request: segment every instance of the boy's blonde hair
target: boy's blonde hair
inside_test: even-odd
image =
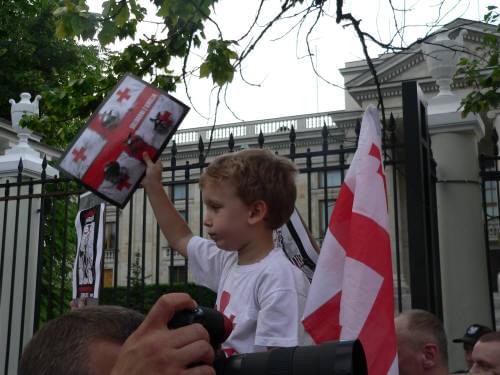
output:
[[[296,195],[295,175],[297,171],[295,165],[286,158],[275,155],[270,150],[256,149],[249,149],[222,155],[212,161],[200,178],[200,185],[202,189],[209,181],[218,183],[227,181],[233,185],[239,198],[248,205],[259,200],[264,201],[269,209],[265,220],[269,227],[274,230],[287,222],[294,210]]]

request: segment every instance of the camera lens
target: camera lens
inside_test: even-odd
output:
[[[216,373],[220,375],[253,375],[258,374],[269,375],[367,375],[366,359],[363,348],[359,340],[351,341],[330,342],[315,346],[311,346],[284,348],[278,348],[271,351],[239,355],[217,361],[215,365]]]

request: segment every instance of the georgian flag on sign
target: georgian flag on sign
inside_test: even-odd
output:
[[[361,340],[364,349],[370,374],[398,374],[395,330],[394,323],[393,280],[387,206],[385,177],[383,173],[381,146],[381,135],[378,110],[373,106],[369,106],[364,113],[357,150],[340,191],[319,256],[306,304],[303,321],[305,329],[316,343],[333,340]]]
[[[126,75],[119,83],[98,110],[91,118],[59,162],[59,168],[82,182],[87,187],[103,198],[123,208],[137,187],[145,171],[145,166],[142,160],[142,153],[147,152],[153,161],[157,160],[161,152],[175,132],[190,108],[164,92],[130,75]]]

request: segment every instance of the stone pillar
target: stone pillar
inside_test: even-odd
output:
[[[471,114],[463,119],[459,110],[461,101],[451,90],[452,77],[456,69],[459,56],[458,51],[462,49],[464,31],[459,32],[455,40],[449,39],[449,33],[444,29],[433,38],[430,44],[424,44],[423,49],[429,72],[439,86],[440,92],[428,102],[428,121],[431,138],[433,155],[437,165],[437,181],[436,193],[438,212],[438,222],[444,326],[448,337],[449,362],[451,371],[466,368],[461,345],[452,343],[453,338],[461,337],[466,328],[473,322],[492,326],[492,312],[487,267],[481,185],[479,166],[478,141],[484,136],[484,125],[479,116]]]
[[[484,134],[484,127],[478,116],[470,115],[463,120],[459,112],[429,115],[429,129],[431,134],[432,148],[437,167],[437,195],[441,275],[443,302],[443,312],[445,328],[448,338],[448,346],[450,361],[450,371],[465,367],[462,345],[451,343],[453,338],[461,337],[467,326],[473,323],[480,323],[488,326],[492,326],[490,290],[489,290],[482,206],[482,197],[478,158],[478,141]]]
[[[25,199],[0,200],[0,251],[3,257],[3,268],[0,273],[1,282],[0,305],[0,372],[8,374],[17,374],[17,364],[20,351],[31,337],[33,328],[38,252],[39,218],[40,198]],[[30,131],[19,126],[19,121],[23,115],[38,115],[38,107],[39,95],[30,103],[31,94],[23,93],[19,104],[10,99],[11,107],[12,125],[18,135],[18,143],[0,157],[0,197],[6,197],[6,181],[10,182],[9,196],[29,195],[29,185],[15,186],[19,171],[20,161],[22,161],[21,180],[25,181],[29,178],[40,179],[42,171],[42,160],[39,153],[31,148],[28,142]],[[56,175],[57,171],[50,166],[46,168],[47,177]],[[35,185],[32,194],[40,193],[40,185]]]

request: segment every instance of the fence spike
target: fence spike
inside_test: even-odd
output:
[[[235,151],[234,150],[235,143],[233,134],[231,131],[228,142],[229,150],[231,152]]]
[[[258,136],[258,140],[259,148],[263,148],[264,142],[264,136],[261,128]]]
[[[389,131],[394,132],[396,128],[396,122],[393,114],[391,111],[390,116],[388,128]]]
[[[361,120],[359,118],[356,120],[355,133],[358,138],[359,137],[361,128]]]
[[[204,159],[204,154],[203,156],[204,150],[204,143],[202,138],[200,134],[198,142],[198,146],[199,156],[198,155],[199,164],[200,162],[201,164]]]
[[[172,143],[171,153],[174,157],[177,153],[177,146],[175,141],[174,139]]]
[[[328,127],[327,129],[326,123],[324,123],[322,129],[322,138],[324,139],[328,138]]]
[[[22,158],[19,159],[18,168],[18,173],[21,174],[23,170],[23,165]]]
[[[42,168],[41,179],[44,180],[45,180],[46,176],[46,172],[47,164],[48,164],[46,155],[45,153],[42,163]]]

